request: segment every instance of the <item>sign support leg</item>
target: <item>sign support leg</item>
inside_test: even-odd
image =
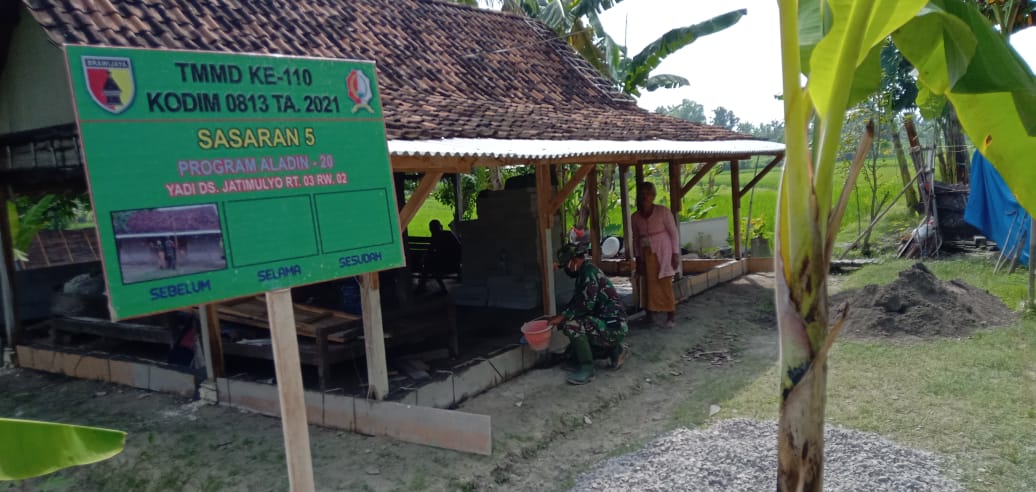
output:
[[[389,392],[388,374],[384,341],[384,335],[380,299],[379,278],[377,273],[368,273],[361,276],[361,299],[368,377],[368,396],[381,401]]]
[[[311,492],[315,490],[312,467],[305,401],[292,299],[289,288],[267,292],[266,297],[276,374],[290,488],[294,492]]]

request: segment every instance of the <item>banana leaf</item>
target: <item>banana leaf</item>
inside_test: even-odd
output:
[[[93,463],[109,459],[122,451],[126,434],[121,431],[56,423],[0,418],[0,480],[18,480],[40,476],[68,467]]]

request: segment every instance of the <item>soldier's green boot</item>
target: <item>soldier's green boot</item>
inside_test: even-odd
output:
[[[589,340],[584,334],[576,337],[571,337],[571,347],[578,363],[579,368],[568,376],[567,382],[571,384],[578,385],[586,384],[592,381],[594,377],[594,372],[592,352]]]

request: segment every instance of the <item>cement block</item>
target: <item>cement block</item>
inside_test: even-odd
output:
[[[718,267],[717,268],[719,275],[719,282],[723,283],[728,282],[733,279],[734,275],[733,270],[730,264],[729,264]]]
[[[718,269],[710,269],[706,274],[708,281],[708,288],[712,288],[721,283],[721,277],[720,273]]]
[[[490,416],[416,406],[412,406],[391,402],[356,399],[356,431],[364,434],[390,437],[409,442],[455,450],[486,455],[490,455],[492,451],[492,434]]]
[[[502,375],[498,373],[488,361],[484,361],[454,375],[454,393],[455,401],[460,401],[474,396],[494,386],[502,380]]]
[[[41,371],[60,374],[62,373],[63,361],[63,357],[59,357],[59,353],[51,350],[42,349],[33,349],[33,357],[35,369]]]
[[[231,396],[231,404],[236,407],[242,408],[266,415],[271,416],[280,416],[279,398],[276,386],[233,380],[229,380],[229,392]]]
[[[109,364],[109,360],[90,356],[83,356],[74,371],[74,377],[91,380],[102,381],[106,382],[110,381]]]
[[[419,393],[418,388],[411,388],[402,398],[398,400],[399,403],[409,405],[418,405],[418,397]]]
[[[502,376],[502,380],[508,380],[522,373],[524,369],[521,346],[517,346],[490,358],[489,361],[493,366]]]
[[[16,346],[16,354],[19,367],[30,369],[34,369],[33,358],[34,350],[30,347],[22,345]]]
[[[82,359],[82,356],[78,354],[56,352],[54,366],[58,371],[61,374],[71,377],[76,377],[76,370]]]
[[[149,379],[148,390],[175,394],[187,398],[193,397],[196,389],[196,381],[194,375],[160,367],[151,366]]]
[[[416,400],[418,405],[428,407],[447,408],[453,405],[456,401],[454,389],[454,375],[450,374],[447,378],[429,383],[421,387],[416,390],[417,394]]]
[[[324,394],[318,392],[304,391],[304,398],[306,406],[307,418],[307,423],[324,426]]]
[[[227,405],[231,405],[231,400],[230,387],[229,380],[225,378],[217,378],[216,383],[217,392],[218,400],[221,404]]]
[[[149,379],[150,375],[149,366],[144,364],[115,360],[109,360],[109,381],[113,383],[143,389],[150,389]]]
[[[325,394],[323,403],[324,411],[323,425],[329,427],[347,430],[351,432],[356,430],[355,421],[355,399],[351,397],[337,395]]]
[[[690,294],[691,296],[697,295],[703,292],[708,289],[709,285],[707,275],[701,274],[700,275],[696,275],[690,278],[689,286]]]

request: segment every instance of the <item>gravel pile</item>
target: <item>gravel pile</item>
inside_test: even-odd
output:
[[[655,440],[639,451],[606,461],[580,477],[572,491],[760,491],[776,489],[776,421],[765,422],[743,419],[721,421],[710,428],[698,430],[679,429]],[[828,425],[826,429],[824,489],[834,491],[931,491],[950,492],[963,490],[962,485],[943,475],[944,460],[934,454],[899,446],[878,435]]]

